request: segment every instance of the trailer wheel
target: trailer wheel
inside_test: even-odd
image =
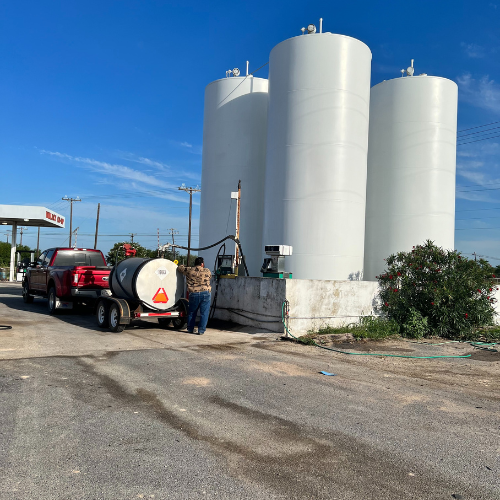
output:
[[[34,299],[34,296],[29,294],[29,284],[27,279],[25,279],[23,285],[23,292],[22,290],[23,301],[26,303],[32,303]]]
[[[178,303],[178,307],[177,308],[179,312],[183,313],[183,316],[178,316],[180,317],[173,318],[172,323],[174,328],[179,330],[184,328],[187,323],[189,307],[189,302],[185,299],[180,299]]]
[[[160,327],[164,329],[165,329],[169,328],[170,325],[172,320],[169,318],[159,318],[158,321]]]
[[[100,328],[107,328],[109,325],[109,304],[104,300],[100,300],[98,304],[96,309],[96,313],[97,323]]]
[[[117,304],[113,303],[109,309],[109,330],[113,332],[122,332],[126,326],[120,324],[120,318],[121,316],[120,309]]]

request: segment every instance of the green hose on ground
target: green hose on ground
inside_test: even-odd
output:
[[[348,352],[332,348],[322,346],[313,341],[313,345],[322,349],[323,349],[348,355],[375,356],[392,357],[404,358],[417,359],[425,359],[448,358],[466,358],[471,357],[471,354],[465,355],[451,355],[429,356],[414,356],[402,355],[375,353]],[[286,324],[285,319],[285,313],[284,309],[288,301],[286,299],[282,305],[282,322],[285,329],[287,333],[294,339],[299,340],[298,338],[291,334]]]

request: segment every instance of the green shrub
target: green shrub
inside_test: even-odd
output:
[[[408,316],[405,323],[402,325],[401,330],[402,334],[406,337],[418,339],[428,335],[429,331],[428,321],[427,317],[423,317],[421,313],[414,308],[410,308]]]
[[[378,278],[381,290],[382,310],[401,327],[401,332],[407,336],[437,335],[442,337],[461,339],[470,338],[478,327],[492,324],[495,312],[493,305],[496,301],[493,295],[497,289],[493,281],[494,275],[492,266],[483,259],[476,261],[465,258],[458,251],[446,251],[428,241],[423,245],[416,246],[411,252],[401,252],[386,258],[387,268]]]

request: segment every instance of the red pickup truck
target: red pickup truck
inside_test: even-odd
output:
[[[102,251],[96,250],[69,248],[52,248],[43,252],[35,263],[31,264],[26,273],[23,282],[23,298],[25,303],[32,303],[35,296],[47,297],[49,313],[54,314],[60,309],[72,309],[75,302],[92,302],[102,296],[107,296],[111,295],[108,282],[110,269],[106,264]]]

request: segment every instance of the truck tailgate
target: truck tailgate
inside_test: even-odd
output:
[[[109,288],[109,281],[108,283],[109,275],[111,270],[106,267],[84,266],[76,266],[72,272],[73,277],[71,286],[83,289],[86,288]]]

